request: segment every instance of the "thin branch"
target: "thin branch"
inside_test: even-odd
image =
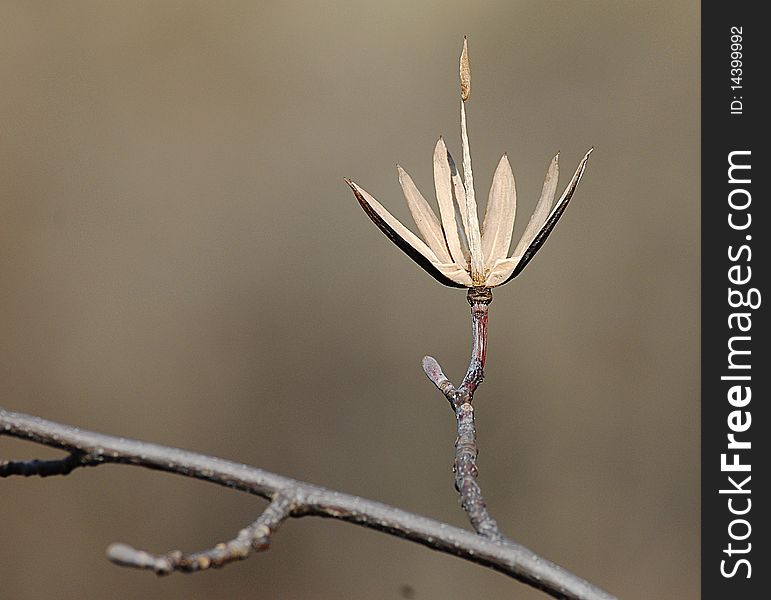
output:
[[[0,408],[0,435],[7,435],[90,457],[93,466],[109,463],[133,465],[177,474],[207,481],[253,494],[272,500],[278,493],[283,492],[292,498],[291,517],[310,515],[337,519],[400,537],[495,570],[543,591],[554,597],[572,600],[615,600],[612,596],[524,547],[509,541],[493,541],[468,531],[374,501],[334,491],[245,465],[169,447],[87,431]],[[131,552],[120,546],[113,549],[113,558],[124,558],[123,564],[130,562]],[[143,566],[139,559],[131,566]]]
[[[455,477],[455,487],[459,494],[461,505],[477,533],[493,541],[508,542],[501,533],[496,522],[488,511],[478,480],[478,471],[477,464],[478,448],[472,402],[474,393],[483,380],[486,357],[488,310],[489,305],[492,300],[492,292],[487,288],[470,288],[468,294],[468,300],[471,306],[472,326],[472,352],[468,368],[461,385],[457,388],[450,382],[435,359],[428,356],[423,359],[423,368],[426,374],[448,400],[456,416],[457,432],[453,470]]]

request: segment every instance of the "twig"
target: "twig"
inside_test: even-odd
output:
[[[147,552],[135,549],[127,544],[117,543],[110,545],[107,550],[108,559],[121,566],[152,570],[159,575],[166,575],[176,571],[189,573],[214,567],[218,568],[235,561],[247,559],[251,550],[264,551],[269,548],[271,536],[291,514],[294,506],[295,497],[291,490],[278,492],[265,510],[255,522],[240,531],[234,540],[218,544],[213,548],[187,555],[183,555],[181,551],[172,551],[164,555],[154,555]]]
[[[178,474],[207,481],[257,495],[271,500],[280,493],[291,499],[292,509],[287,513],[293,517],[311,515],[337,519],[407,539],[433,549],[491,568],[543,591],[554,597],[572,600],[615,600],[611,595],[518,544],[491,540],[462,529],[380,503],[305,483],[249,466],[169,447],[87,431],[0,408],[0,435],[7,435],[90,457],[90,465],[113,463],[132,465]],[[113,547],[113,559],[123,559],[120,563],[153,569],[152,557],[135,554],[124,546]]]
[[[472,352],[468,368],[460,387],[455,388],[445,375],[437,361],[429,356],[423,358],[423,368],[426,374],[448,400],[456,416],[457,432],[453,469],[455,476],[455,487],[459,494],[461,505],[477,533],[494,541],[508,541],[501,533],[496,522],[489,513],[478,482],[478,470],[476,462],[478,449],[472,402],[474,393],[484,377],[484,369],[486,357],[488,307],[493,298],[489,288],[469,288],[468,301],[471,306],[472,326]]]
[[[59,475],[66,475],[76,468],[97,464],[90,456],[75,450],[62,459],[21,461],[0,461],[0,477],[6,477],[14,475],[27,476],[36,476],[45,477]]]

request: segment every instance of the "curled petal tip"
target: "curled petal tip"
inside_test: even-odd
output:
[[[348,182],[360,206],[377,227],[396,245],[415,262],[439,282],[450,287],[464,288],[468,286],[464,278],[465,272],[454,264],[448,266],[439,262],[435,254],[428,245],[388,212],[378,201],[362,188],[353,182]]]

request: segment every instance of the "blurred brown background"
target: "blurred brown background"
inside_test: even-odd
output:
[[[0,21],[0,405],[68,423],[227,457],[467,526],[452,488],[453,415],[418,366],[424,353],[434,354],[455,380],[465,370],[470,341],[465,293],[441,287],[392,246],[364,215],[341,178],[352,176],[401,217],[409,216],[394,173],[397,160],[431,199],[431,154],[439,133],[459,155],[457,61],[463,34],[469,34],[474,88],[468,112],[478,196],[486,198],[494,165],[506,150],[518,181],[520,233],[537,198],[548,161],[561,149],[564,185],[587,147],[597,147],[573,203],[543,250],[519,278],[494,294],[487,380],[477,395],[481,480],[495,517],[509,536],[626,599],[698,597],[698,235],[699,15],[697,2],[504,2],[2,2]],[[4,599],[443,598],[541,598],[545,596],[488,570],[371,531],[316,519],[289,522],[269,552],[218,572],[164,578],[114,567],[102,555],[110,541],[124,541],[156,551],[208,547],[252,520],[264,504],[255,498],[182,478],[117,466],[78,472],[67,478],[0,480],[0,595]],[[1,438],[0,457],[53,457],[38,447]]]

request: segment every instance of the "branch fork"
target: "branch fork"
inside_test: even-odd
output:
[[[463,509],[467,514],[473,528],[479,535],[494,541],[506,541],[496,522],[489,513],[478,480],[477,456],[479,451],[476,436],[474,409],[472,404],[474,393],[483,380],[486,357],[488,313],[488,307],[492,300],[492,292],[488,287],[469,288],[467,298],[471,307],[472,329],[472,350],[468,369],[459,387],[455,387],[445,374],[435,358],[428,356],[424,357],[422,364],[424,372],[447,399],[456,417],[457,433],[453,466],[455,485]]]
[[[613,596],[502,535],[495,520],[489,514],[477,480],[478,472],[476,462],[478,450],[474,420],[473,395],[483,379],[486,354],[488,306],[492,299],[490,289],[473,287],[468,293],[472,319],[472,354],[467,371],[460,386],[456,388],[433,357],[423,358],[423,370],[449,402],[456,417],[457,431],[453,469],[456,489],[475,533],[373,501],[296,480],[249,466],[174,448],[92,432],[0,408],[0,437],[7,435],[67,451],[67,456],[56,460],[0,461],[0,477],[69,475],[75,469],[112,463],[143,467],[199,479],[266,498],[270,502],[260,516],[229,541],[188,555],[176,550],[157,555],[119,542],[107,548],[107,558],[117,565],[152,571],[161,576],[176,572],[190,573],[224,566],[269,548],[274,534],[287,519],[309,516],[337,519],[399,537],[498,571],[557,598],[571,600],[616,600]]]
[[[0,408],[0,437],[6,435],[66,451],[70,455],[59,461],[0,461],[0,478],[16,475],[29,476],[65,475],[80,467],[122,464],[182,475],[259,496],[271,502],[260,517],[228,543],[185,556],[179,550],[158,556],[120,543],[108,548],[108,556],[115,564],[150,570],[160,574],[176,571],[189,573],[243,559],[248,553],[265,549],[279,526],[289,517],[315,516],[336,519],[399,537],[498,571],[555,597],[573,600],[615,600],[612,596],[528,549],[511,541],[494,541],[460,528],[374,501],[332,490],[238,463],[175,448],[93,432]]]

